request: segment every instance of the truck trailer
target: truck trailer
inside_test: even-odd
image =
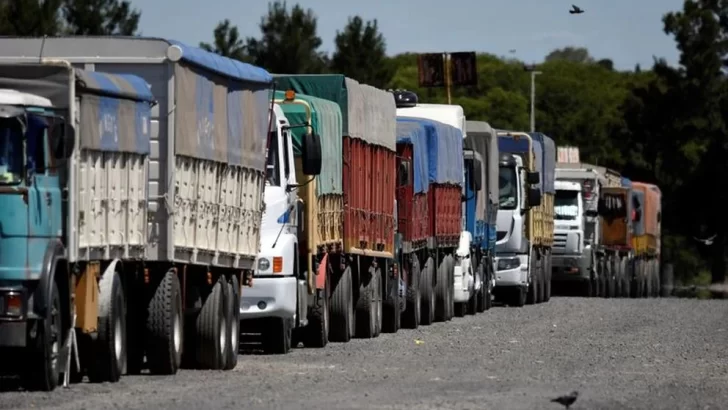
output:
[[[427,248],[413,253],[418,263],[424,262],[423,273],[420,277],[421,301],[424,307],[421,311],[420,324],[428,325],[435,321],[450,321],[454,315],[455,299],[456,294],[464,298],[457,303],[467,302],[468,288],[475,283],[473,276],[474,272],[470,257],[470,241],[467,235],[463,237],[463,187],[466,175],[463,163],[463,147],[465,120],[462,107],[453,105],[419,104],[415,93],[398,91],[394,93],[397,103],[397,121],[422,124],[427,134],[428,166],[429,188],[427,194],[428,223]],[[431,282],[434,294],[434,307],[429,299],[429,286]],[[455,283],[463,287],[455,292]],[[414,281],[410,281],[408,287],[414,286]],[[403,202],[401,206],[409,206]]]
[[[314,97],[336,103],[341,113],[341,134],[336,142],[327,143],[323,148],[325,162],[332,161],[336,165],[322,170],[322,174],[298,192],[305,204],[308,221],[306,254],[301,263],[315,273],[315,288],[329,294],[329,340],[336,342],[348,342],[351,337],[372,338],[383,332],[396,332],[400,326],[400,294],[398,272],[394,252],[395,225],[396,141],[396,108],[391,94],[340,75],[281,75],[274,76],[278,89],[291,90],[298,95]]]
[[[660,281],[661,251],[661,220],[662,216],[661,203],[661,191],[656,185],[647,183],[632,181],[632,191],[643,198],[643,207],[635,213],[635,217],[640,223],[640,228],[635,230],[631,240],[635,255],[631,280],[634,290],[632,297],[660,297],[661,285]]]
[[[549,301],[551,293],[551,250],[553,243],[554,181],[556,150],[552,139],[540,133],[528,133],[508,131],[497,131],[500,155],[499,206],[497,224],[497,266],[495,296],[510,305],[519,306]]]
[[[156,374],[174,374],[181,365],[215,369],[233,369],[237,364],[240,290],[250,279],[259,247],[271,77],[265,70],[173,41],[134,37],[90,37],[5,38],[0,53],[0,63],[24,63],[6,71],[2,78],[19,79],[1,88],[32,87],[32,93],[58,98],[46,75],[34,75],[25,63],[63,61],[64,65],[82,68],[105,87],[119,87],[114,77],[101,74],[135,74],[149,83],[156,103],[148,117],[132,108],[101,94],[95,107],[76,93],[72,81],[58,82],[66,87],[67,100],[57,100],[68,108],[69,123],[80,129],[79,142],[61,173],[64,197],[53,202],[64,229],[52,232],[46,257],[49,262],[34,262],[39,269],[68,275],[73,312],[67,312],[75,330],[80,361],[70,368],[76,379],[85,373],[92,381],[116,381],[123,372],[138,373],[145,367]],[[123,133],[136,133],[130,140],[149,144],[148,155],[109,149],[121,143]],[[84,131],[84,118],[92,123],[93,131]]]

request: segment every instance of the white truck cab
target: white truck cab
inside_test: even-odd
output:
[[[499,209],[497,214],[496,271],[496,287],[527,287],[529,283],[529,270],[530,244],[525,235],[525,224],[527,206],[526,189],[526,171],[522,159],[519,155],[501,154],[499,172]]]
[[[298,183],[296,176],[291,126],[279,104],[274,104],[273,115],[274,125],[271,132],[267,156],[266,179],[260,241],[260,249],[256,262],[252,287],[241,294],[240,315],[245,324],[240,328],[261,332],[264,349],[273,353],[287,353],[291,346],[292,334],[294,330],[308,325],[308,307],[311,296],[308,284],[309,274],[299,260],[298,236],[304,220],[302,215],[303,206],[297,195]],[[325,320],[324,327],[329,325]]]

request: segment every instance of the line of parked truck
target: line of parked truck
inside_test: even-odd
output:
[[[380,90],[341,75],[271,75],[265,70],[176,42],[154,38],[57,37],[53,38],[4,38],[0,57],[0,371],[18,374],[30,389],[50,390],[75,380],[110,381],[147,369],[154,374],[174,374],[182,366],[226,370],[236,367],[241,334],[258,333],[263,350],[284,354],[293,346],[319,347],[357,337],[365,338],[488,310],[495,299],[516,307],[550,300],[553,283],[572,284],[589,296],[653,296],[659,287],[661,194],[657,186],[629,181],[612,170],[580,162],[576,147],[558,147],[547,135],[494,129],[487,122],[466,120],[462,106],[421,103],[413,92]]]

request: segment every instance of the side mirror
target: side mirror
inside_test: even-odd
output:
[[[536,185],[540,183],[540,173],[538,172],[527,172],[527,183],[531,185]]]
[[[319,134],[311,133],[304,135],[304,142],[302,146],[302,170],[304,175],[315,176],[321,174],[322,162],[322,157],[321,140]]]
[[[542,201],[542,195],[540,189],[533,187],[529,187],[527,194],[527,207],[532,208],[540,206]]]
[[[403,161],[399,163],[397,175],[398,187],[410,185],[411,181],[411,163],[408,161]]]
[[[75,129],[69,125],[62,119],[58,119],[53,122],[49,128],[48,133],[51,143],[52,155],[57,159],[67,159],[71,157],[75,146]]]

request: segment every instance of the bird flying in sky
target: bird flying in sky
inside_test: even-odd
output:
[[[580,14],[584,13],[584,10],[575,5],[572,5],[572,9],[570,10],[569,11],[570,14]]]

